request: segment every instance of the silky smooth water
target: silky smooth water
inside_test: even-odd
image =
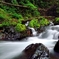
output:
[[[50,25],[50,26],[45,27],[45,31],[41,33],[37,36],[35,36],[37,33],[33,28],[31,28],[33,33],[34,33],[34,36],[33,37],[28,37],[23,40],[19,42],[20,41],[16,42],[10,42],[6,41],[8,42],[4,41],[1,41],[0,44],[0,59],[12,59],[20,55],[21,53],[25,48],[27,46],[30,44],[35,43],[41,43],[45,45],[49,50],[50,52],[54,54],[54,53],[53,49],[55,45],[58,40],[59,34],[59,25],[53,26]],[[57,28],[57,29],[56,30],[56,28]]]

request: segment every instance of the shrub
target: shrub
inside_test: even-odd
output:
[[[59,25],[59,17],[56,17],[53,22],[55,26],[56,25]]]
[[[0,18],[6,20],[11,20],[11,17],[8,16],[7,12],[6,12],[2,9],[0,7]]]
[[[10,26],[10,22],[8,21],[3,21],[2,24],[4,26]]]
[[[39,28],[40,26],[40,24],[39,24],[37,19],[34,19],[29,22],[29,26],[35,28]]]
[[[26,26],[22,24],[18,23],[15,27],[15,29],[17,32],[21,32],[26,30]]]
[[[47,19],[43,18],[41,18],[40,22],[39,22],[41,26],[44,26],[49,24],[49,21]]]
[[[40,16],[40,12],[38,10],[34,10],[36,11],[33,11],[33,15],[36,16]]]
[[[11,14],[12,18],[16,18],[17,19],[22,18],[24,17],[20,14],[15,13]]]
[[[56,17],[55,20],[57,22],[59,22],[59,17]]]
[[[11,23],[9,23],[13,26],[14,26],[18,23],[14,21]]]
[[[24,4],[27,6],[31,9],[33,10],[34,9],[38,9],[36,8],[38,7],[34,6],[35,5],[30,2],[26,3],[28,4]]]

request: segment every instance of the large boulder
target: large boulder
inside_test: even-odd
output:
[[[50,59],[49,55],[49,51],[44,45],[40,43],[35,43],[37,44],[31,44],[24,49],[21,55],[22,56],[18,56],[20,57],[15,59]]]
[[[55,45],[54,50],[54,51],[59,53],[59,39]]]

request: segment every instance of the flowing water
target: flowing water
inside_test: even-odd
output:
[[[9,41],[5,42],[7,41],[1,41],[0,44],[0,59],[13,59],[15,57],[19,56],[21,52],[25,49],[25,47],[32,43],[41,43],[45,45],[53,55],[54,54],[56,53],[53,51],[53,49],[55,45],[58,40],[59,36],[59,25],[54,26],[50,25],[45,27],[45,31],[41,33],[37,36],[36,37],[37,32],[32,28],[29,28],[33,30],[32,31],[34,36],[32,37],[28,37],[23,40],[20,42],[15,42],[11,41],[13,42],[7,42]]]

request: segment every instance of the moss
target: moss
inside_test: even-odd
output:
[[[26,26],[22,24],[18,23],[15,27],[15,29],[17,32],[21,32],[26,30]]]
[[[49,20],[45,18],[41,18],[39,22],[41,26],[44,26],[49,24]]]
[[[3,19],[7,20],[11,20],[11,17],[8,16],[7,12],[6,12],[2,9],[0,7],[0,18]]]
[[[29,26],[35,28],[40,28],[40,24],[38,23],[38,19],[34,19],[29,22]]]
[[[56,17],[55,20],[57,22],[59,22],[59,17]]]

